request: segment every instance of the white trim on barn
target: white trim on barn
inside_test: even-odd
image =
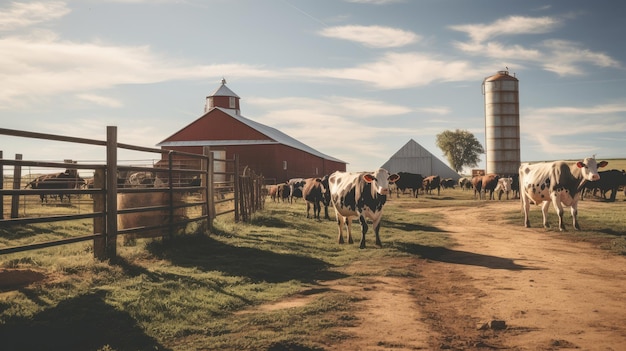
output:
[[[411,139],[401,148],[385,163],[381,167],[387,170],[391,173],[406,172],[420,174],[425,177],[432,175],[439,175],[442,179],[447,178],[451,178],[457,181],[461,176],[451,168],[428,151],[412,139]]]

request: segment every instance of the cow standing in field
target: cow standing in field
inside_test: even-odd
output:
[[[422,185],[423,189],[425,193],[432,194],[432,190],[437,189],[437,194],[439,197],[440,193],[441,183],[441,179],[439,175],[431,175],[431,176],[424,178]]]
[[[606,199],[606,192],[611,191],[610,199],[607,199],[607,201],[614,202],[616,199],[616,195],[620,186],[626,185],[626,171],[622,170],[621,171],[613,169],[607,171],[599,172],[600,179],[595,181],[590,181],[586,183],[581,193],[581,200],[583,200],[585,192],[592,191],[593,195],[595,195],[595,191],[599,190],[602,196],[602,198]]]
[[[268,194],[273,202],[275,202],[277,201],[278,193],[278,186],[276,185],[272,185],[269,189]]]
[[[291,178],[287,183],[289,187],[289,203],[293,203],[294,197],[299,198],[303,197],[303,189],[305,182],[306,181],[302,178]]]
[[[511,190],[512,178],[510,177],[503,177],[498,180],[498,183],[494,191],[494,192],[498,194],[498,199],[501,200],[502,194],[505,193],[506,195],[506,199],[509,200],[509,194]]]
[[[551,200],[559,219],[559,229],[564,232],[565,228],[563,220],[563,205],[571,207],[574,229],[580,229],[577,217],[578,212],[577,208],[581,190],[586,182],[600,180],[598,169],[604,167],[609,163],[605,161],[597,162],[594,158],[587,158],[577,162],[559,161],[536,164],[522,164],[519,169],[520,193],[521,201],[524,212],[524,227],[530,227],[529,214],[530,204],[542,204],[543,224],[548,229],[547,212]]]
[[[491,173],[492,174],[482,175],[476,176],[472,178],[472,184],[474,188],[474,199],[478,193],[478,199],[483,199],[482,194],[484,192],[486,198],[489,190],[489,198],[490,200],[494,199],[494,194],[493,196],[494,191],[498,184],[500,178],[498,175]]]
[[[289,185],[286,183],[282,183],[277,185],[278,191],[277,190],[278,199],[282,202],[289,201],[290,189]]]
[[[398,172],[399,179],[394,183],[396,189],[397,197],[399,197],[400,192],[404,193],[405,190],[410,189],[412,192],[413,197],[418,198],[419,191],[422,187],[423,177],[421,174],[417,174],[405,172]]]
[[[382,246],[379,235],[380,225],[382,217],[382,210],[389,192],[389,184],[393,183],[400,178],[397,174],[390,175],[388,171],[382,168],[372,173],[363,172],[361,173],[350,173],[338,171],[330,175],[329,180],[329,186],[331,197],[331,201],[335,209],[339,233],[338,240],[340,244],[344,243],[344,237],[343,233],[344,227],[346,227],[348,236],[348,243],[353,243],[351,232],[351,226],[352,218],[357,217],[361,225],[361,236],[360,249],[365,248],[365,235],[368,229],[366,221],[366,217],[372,220],[375,234],[376,245],[380,247]]]
[[[305,182],[302,193],[306,203],[306,212],[307,218],[311,218],[310,213],[311,207],[313,207],[313,218],[320,220],[321,207],[324,206],[325,214],[325,219],[330,219],[328,212],[328,208],[330,201],[330,192],[328,189],[328,180],[329,176],[325,176],[322,178],[311,178],[305,179]]]
[[[455,180],[451,178],[446,178],[442,180],[441,181],[441,187],[444,189],[454,189],[454,188],[456,184]]]
[[[82,187],[85,183],[84,179],[79,176],[76,169],[66,169],[64,172],[44,175],[38,177],[26,185],[25,188],[40,189],[38,190],[51,189],[59,190],[68,189],[77,189]],[[41,203],[47,202],[47,194],[40,194]],[[60,192],[58,195],[62,203],[64,194]],[[66,194],[69,202],[70,199],[70,194]]]

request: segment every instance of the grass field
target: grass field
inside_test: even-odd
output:
[[[355,261],[376,262],[387,257],[416,257],[403,248],[408,244],[423,247],[453,247],[455,243],[435,225],[437,218],[433,214],[408,212],[414,208],[450,207],[456,209],[480,205],[471,191],[445,190],[440,196],[422,196],[417,200],[408,197],[394,198],[387,203],[383,223],[383,249],[373,249],[371,227],[367,250],[359,250],[357,245],[336,245],[337,227],[334,221],[306,220],[303,202],[292,205],[267,201],[265,209],[255,215],[252,223],[236,223],[228,216],[218,217],[211,235],[183,235],[170,240],[137,240],[136,245],[118,247],[119,258],[108,263],[93,260],[90,243],[81,243],[35,251],[0,256],[0,338],[4,349],[45,350],[60,349],[103,350],[319,350],[322,344],[346,338],[336,327],[355,325],[354,297],[338,291],[297,309],[245,312],[256,306],[281,299],[294,293],[314,289],[317,281],[336,278],[359,279],[358,274],[347,276],[338,269]],[[615,204],[589,199],[580,215],[585,231],[568,233],[569,239],[589,241],[613,254],[626,255],[626,201],[621,193]],[[82,226],[35,225],[28,229],[0,228],[1,245],[42,235],[71,235]],[[521,225],[520,212],[505,213],[512,224]],[[541,223],[540,211],[531,211],[533,223]],[[389,274],[405,275],[414,273],[389,269]]]

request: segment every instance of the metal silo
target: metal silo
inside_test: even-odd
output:
[[[509,71],[500,71],[495,75],[485,78],[482,85],[483,94],[485,98],[485,124],[486,146],[486,172],[509,176],[517,173],[520,165],[520,135],[519,112],[519,92],[518,79],[509,75]]]

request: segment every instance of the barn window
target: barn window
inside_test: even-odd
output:
[[[283,169],[286,170],[287,170],[287,161],[283,161]]]
[[[315,175],[319,175],[319,170],[316,166],[315,171]]]
[[[229,108],[236,108],[235,101],[235,97],[229,97]]]

